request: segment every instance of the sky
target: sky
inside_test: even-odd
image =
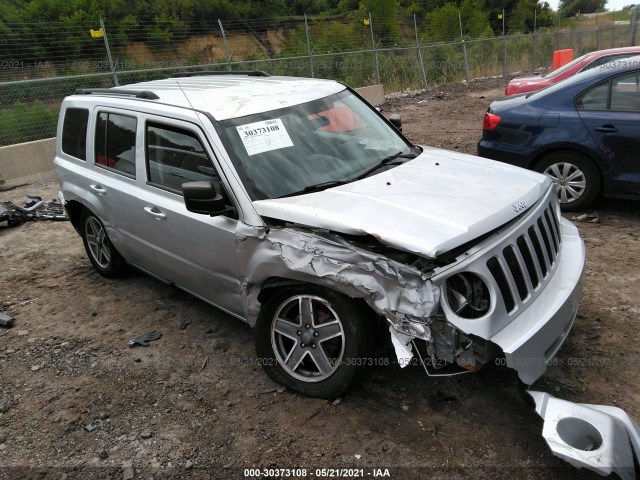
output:
[[[640,3],[636,0],[608,0],[605,6],[606,9],[610,11],[617,11],[622,9],[622,7],[636,3]],[[550,5],[552,9],[557,10],[558,6],[559,0],[547,0]]]

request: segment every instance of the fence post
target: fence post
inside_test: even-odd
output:
[[[416,39],[416,45],[418,57],[421,69],[422,77],[425,89],[428,90],[428,85],[427,80],[426,73],[421,52],[417,26],[416,16],[414,12],[413,18],[414,20],[414,27]]]
[[[465,37],[463,33],[460,10],[459,12],[458,10],[459,22],[460,32],[463,51],[464,66],[465,72],[465,79],[467,86],[469,83],[469,71],[467,55],[465,40]]]
[[[561,21],[560,14],[560,10],[558,7],[558,28],[556,44],[556,50],[558,50],[560,49]]]
[[[596,50],[600,50],[600,30],[598,22],[598,12],[596,9],[596,16],[595,14],[596,24]]]
[[[532,39],[532,72],[537,68],[537,8],[534,11],[534,25]]]
[[[616,43],[615,26],[615,13],[616,12],[612,11],[612,43],[611,47],[614,48],[616,47]]]
[[[313,53],[311,49],[310,42],[308,23],[306,13],[304,13],[304,19],[306,38],[307,48],[310,66],[310,69],[311,77],[314,78],[314,72]]]
[[[381,82],[380,77],[380,73],[378,57],[378,53],[374,37],[374,35],[372,17],[371,13],[369,11],[369,21],[371,36],[372,46],[374,55],[377,83],[380,84]]]
[[[571,28],[569,34],[570,34],[569,43],[569,48],[573,49],[574,47],[574,30],[575,29]]]
[[[505,34],[505,12],[503,9],[502,14],[502,31],[504,42],[503,63],[503,77],[506,76],[507,50],[507,38]]]
[[[635,46],[636,36],[637,36],[638,18],[638,6],[634,6],[632,10],[632,16],[631,23],[630,27],[629,46]]]
[[[112,58],[108,41],[105,25],[102,18],[100,18],[100,24],[102,31],[109,62],[113,78],[114,86],[119,86],[118,77],[117,79],[117,74]]]
[[[230,60],[228,52],[228,46],[225,32],[222,23],[220,19],[218,19],[218,22],[222,37],[223,37],[223,41],[227,66],[227,70],[230,71],[232,70],[230,62]]]

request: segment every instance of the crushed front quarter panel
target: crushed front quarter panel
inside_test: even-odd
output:
[[[319,231],[306,231],[300,228],[275,228],[268,230],[245,226],[238,229],[237,241],[240,270],[245,272],[241,287],[241,294],[244,299],[246,317],[250,325],[254,326],[260,309],[258,295],[266,282],[279,280],[310,283],[328,287],[354,298],[362,298],[378,314],[386,318],[399,329],[409,321],[425,323],[435,314],[439,304],[439,288],[433,285],[429,279],[425,279],[419,270],[357,247],[337,235]],[[425,330],[416,329],[413,336],[427,340]]]
[[[553,453],[578,468],[587,468],[605,477],[614,472],[623,480],[634,480],[636,476],[634,464],[634,449],[636,457],[640,454],[640,429],[623,410],[615,407],[574,403],[556,398],[544,392],[528,391],[529,395],[534,399],[537,413],[545,420],[542,434]]]

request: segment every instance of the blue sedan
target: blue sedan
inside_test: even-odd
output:
[[[550,176],[557,185],[562,209],[566,211],[585,209],[600,193],[613,197],[640,199],[640,56],[612,62],[584,72],[538,92],[492,102],[484,118],[482,139],[477,143],[478,155],[541,172]]]

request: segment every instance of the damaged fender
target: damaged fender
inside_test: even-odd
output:
[[[544,424],[542,434],[554,455],[579,468],[587,468],[605,477],[614,471],[622,480],[634,480],[636,476],[634,464],[634,451],[637,458],[640,453],[640,429],[630,417],[620,408],[601,405],[578,404],[556,398],[544,392],[528,391],[529,395],[534,399],[537,413],[544,419]]]
[[[419,328],[429,322],[439,306],[439,289],[418,270],[355,246],[341,237],[328,232],[310,231],[290,227],[268,230],[244,226],[237,231],[237,248],[240,270],[245,272],[240,288],[247,320],[251,326],[255,325],[261,306],[258,296],[265,284],[285,284],[289,282],[302,282],[320,285],[333,289],[354,298],[362,298],[378,314],[388,319],[395,328],[418,338],[428,339],[428,328]]]

